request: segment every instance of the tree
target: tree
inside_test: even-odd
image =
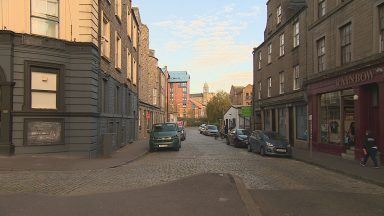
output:
[[[206,107],[207,113],[207,117],[209,122],[212,123],[218,123],[220,118],[222,120],[225,113],[230,107],[231,106],[229,94],[223,91],[217,93],[207,105],[207,109]]]

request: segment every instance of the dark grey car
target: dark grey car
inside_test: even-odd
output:
[[[249,137],[248,147],[248,151],[252,152],[256,152],[261,153],[259,154],[263,156],[266,155],[276,155],[292,157],[292,150],[291,146],[287,141],[286,139],[282,137],[278,134],[274,132],[257,131],[253,131]]]

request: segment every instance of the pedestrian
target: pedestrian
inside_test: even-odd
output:
[[[376,156],[378,149],[376,142],[373,136],[372,135],[371,131],[368,130],[367,129],[365,139],[364,137],[363,150],[365,155],[360,164],[363,166],[365,166],[369,158],[370,157],[374,163],[374,167],[377,168],[379,168],[377,158],[376,160]]]

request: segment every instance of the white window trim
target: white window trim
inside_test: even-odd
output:
[[[285,76],[284,72],[280,72],[279,75],[279,94],[283,94],[285,93],[284,89],[285,91]]]
[[[298,47],[300,44],[300,24],[298,20],[297,22],[295,22],[293,26],[294,26],[293,31],[294,29],[293,33],[294,31],[293,38],[293,43],[294,47]]]
[[[285,55],[285,35],[284,33],[279,36],[280,46],[279,53],[280,57],[284,55]]]
[[[282,8],[280,4],[277,9],[277,24],[280,24],[282,20]]]
[[[122,45],[121,38],[117,32],[115,32],[115,68],[121,70],[121,66],[122,52],[121,53],[122,49]]]
[[[294,66],[293,71],[293,88],[294,86],[293,90],[300,90],[301,88],[301,84],[300,71],[300,67],[301,66],[298,65]]]

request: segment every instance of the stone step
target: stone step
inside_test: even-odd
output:
[[[355,160],[355,158],[354,154],[352,155],[344,153],[342,153],[342,158],[344,159],[351,160]]]

